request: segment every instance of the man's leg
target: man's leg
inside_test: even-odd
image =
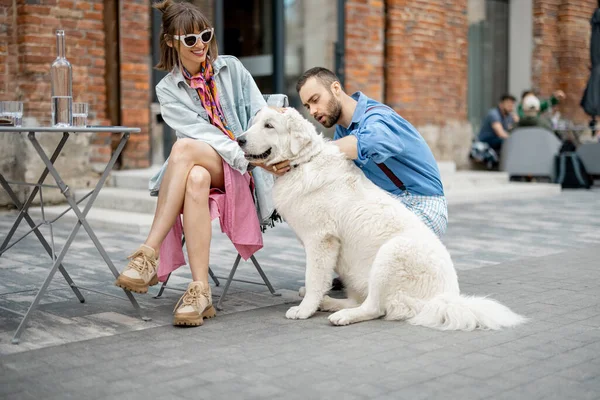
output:
[[[400,197],[400,199],[408,209],[416,215],[440,238],[444,235],[447,229],[448,219],[447,202],[445,196],[419,196],[408,194],[407,195]]]

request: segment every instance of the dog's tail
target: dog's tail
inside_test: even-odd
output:
[[[412,324],[424,326],[441,330],[463,330],[470,331],[476,329],[489,329],[496,330],[506,327],[511,327],[526,322],[526,318],[513,312],[507,307],[494,300],[482,297],[470,296],[464,296],[457,294],[440,294],[424,304],[422,310],[414,317],[407,321]]]

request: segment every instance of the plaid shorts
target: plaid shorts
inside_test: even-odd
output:
[[[398,196],[405,206],[419,217],[440,239],[446,231],[448,222],[448,217],[447,202],[445,196],[423,196],[415,195],[405,192]]]

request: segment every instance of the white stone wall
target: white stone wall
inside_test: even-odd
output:
[[[43,163],[27,137],[28,133],[16,134],[0,133],[0,170],[7,180],[36,183],[44,168]],[[71,188],[81,188],[94,186],[98,178],[98,174],[91,172],[90,158],[91,140],[92,134],[71,134],[64,148],[55,163],[56,168],[67,185]],[[49,158],[61,139],[61,134],[53,133],[38,133],[37,138]],[[45,203],[56,203],[64,201],[64,197],[58,189],[44,188],[43,193]],[[22,201],[27,197],[33,187],[28,186],[12,185],[12,189]],[[12,202],[4,189],[0,189],[0,207],[12,206]],[[55,184],[54,180],[49,173],[44,183],[49,184]],[[34,204],[39,204],[39,194],[34,201]]]

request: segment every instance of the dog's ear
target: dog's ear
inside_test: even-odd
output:
[[[286,118],[286,126],[290,135],[290,150],[292,155],[296,155],[311,141],[310,131],[315,128],[296,110],[292,108],[286,108],[284,115]]]

